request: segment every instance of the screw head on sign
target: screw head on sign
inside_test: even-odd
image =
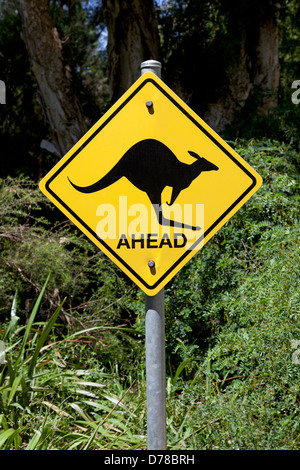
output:
[[[149,99],[146,103],[147,108],[151,108],[153,106],[153,102],[150,100]]]
[[[156,267],[155,266],[155,262],[153,260],[149,260],[148,265],[150,268]]]

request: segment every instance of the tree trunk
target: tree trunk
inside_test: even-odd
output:
[[[278,23],[279,9],[278,12],[272,17],[260,21],[258,29],[259,31],[257,49],[257,60],[254,68],[253,85],[261,90],[263,94],[262,101],[260,107],[261,111],[266,115],[269,115],[270,111],[278,105],[278,95],[280,79],[279,56],[279,30]]]
[[[150,59],[159,60],[159,40],[158,27],[153,2],[153,0],[103,0],[102,4],[103,6],[104,19],[108,30],[108,70],[111,98],[112,102],[116,101],[134,82],[140,75],[140,63]]]
[[[236,63],[228,68],[225,81],[219,90],[219,99],[209,104],[203,114],[204,120],[218,132],[222,131],[226,126],[232,122],[236,112],[244,106],[252,93],[257,93],[259,96],[257,108],[257,112],[267,116],[278,104],[278,95],[280,79],[279,59],[278,54],[279,50],[279,30],[278,21],[280,5],[271,1],[262,2],[260,12],[250,6],[248,18],[233,18],[231,28],[238,31],[238,22],[243,21],[244,26],[240,32],[240,37],[235,39],[240,43],[240,49]]]
[[[56,28],[54,27],[47,0],[20,0],[21,11],[23,22],[23,36],[28,52],[33,73],[38,84],[43,103],[43,106],[51,127],[56,137],[60,155],[65,154],[82,136],[86,131],[86,125],[84,117],[72,85],[72,79],[70,67],[64,65],[62,54],[62,45]]]

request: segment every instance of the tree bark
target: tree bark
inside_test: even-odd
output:
[[[278,11],[270,17],[265,18],[260,20],[258,27],[257,59],[254,69],[253,83],[254,87],[258,87],[263,93],[262,101],[260,107],[261,111],[266,115],[269,115],[270,111],[278,105],[278,94],[280,79],[279,54],[279,28],[278,24],[279,8],[279,3],[278,6]]]
[[[108,56],[108,72],[111,98],[112,102],[116,101],[134,82],[140,76],[140,66],[141,62],[151,59],[156,60],[160,60],[159,46],[159,38],[157,21],[153,3],[153,0],[103,0],[102,4],[103,8],[104,20],[108,30],[108,44],[107,48]]]
[[[209,103],[202,115],[204,120],[218,132],[222,131],[226,126],[232,122],[237,111],[243,108],[252,93],[259,93],[257,112],[268,116],[272,110],[278,105],[278,95],[280,80],[279,55],[279,30],[278,21],[280,5],[272,0],[262,2],[261,9],[258,13],[254,8],[249,10],[249,18],[242,18],[244,26],[241,30],[239,39],[240,49],[236,63],[228,67],[225,83],[219,88],[219,98],[213,103]],[[241,22],[241,17],[233,19],[232,29],[238,30],[237,22]]]
[[[47,0],[20,0],[21,11],[23,23],[23,36],[29,56],[33,73],[38,85],[42,99],[44,110],[53,131],[56,137],[60,155],[65,154],[82,136],[86,131],[86,123],[72,84],[72,76],[70,67],[64,65],[62,53],[62,45],[57,30],[54,26]]]

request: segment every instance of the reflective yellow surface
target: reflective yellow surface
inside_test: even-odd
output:
[[[153,73],[145,73],[137,81],[58,163],[45,177],[40,184],[41,191],[70,219],[148,295],[155,295],[181,268],[228,220],[257,190],[262,183],[261,177],[158,78]],[[126,176],[122,177],[103,189],[86,194],[75,189],[69,181],[80,187],[89,186],[109,173],[131,147],[146,139],[155,139],[165,145],[183,165],[183,170],[194,163],[195,159],[188,151],[194,152],[217,167],[218,171],[204,171],[192,181],[190,185],[181,191],[173,205],[168,206],[175,186],[179,185],[183,174],[175,174],[174,187],[166,186],[162,193],[163,215],[201,229],[195,230],[159,224],[148,194],[132,184]],[[153,161],[149,157],[149,170],[153,171]],[[148,264],[149,260],[154,261],[156,267],[150,268]],[[146,101],[152,101],[153,105],[150,110],[146,105]],[[158,177],[153,177],[154,189]],[[158,172],[162,170],[155,159]]]

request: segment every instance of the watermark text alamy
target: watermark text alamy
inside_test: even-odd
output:
[[[128,204],[127,196],[119,196],[118,204],[116,205],[105,203],[98,206],[96,210],[96,216],[100,218],[96,228],[96,232],[98,237],[103,240],[118,240],[117,249],[154,248],[161,248],[165,246],[171,248],[179,248],[184,246],[187,249],[193,249],[192,247],[195,242],[203,232],[204,226],[204,204],[182,204],[176,203],[171,206],[167,204],[162,204],[159,208],[168,218],[169,223],[159,224],[157,218],[157,208],[140,203]],[[195,231],[185,227],[191,225],[195,226],[200,230]],[[172,215],[176,220],[177,226],[175,227],[171,219]]]

